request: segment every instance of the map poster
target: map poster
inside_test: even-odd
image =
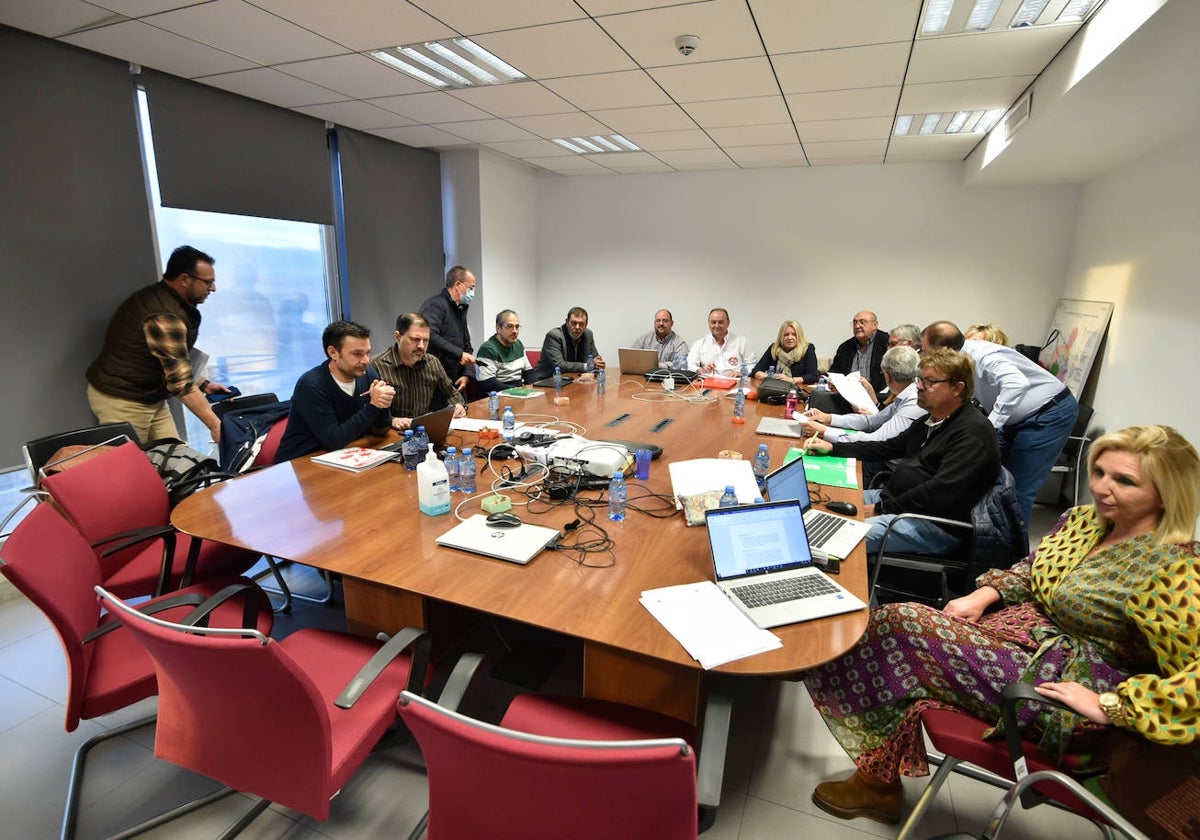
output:
[[[1060,299],[1050,327],[1049,336],[1039,356],[1039,362],[1065,384],[1076,398],[1080,397],[1094,363],[1114,308],[1112,302]]]

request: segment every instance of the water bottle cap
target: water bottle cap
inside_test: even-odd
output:
[[[454,453],[458,452],[457,451],[456,447],[452,446],[448,446],[446,450],[448,454]]]
[[[462,453],[464,456],[472,454],[472,448],[470,447],[464,447],[462,451]]]
[[[758,448],[760,452],[763,451],[767,450],[767,445],[765,444],[759,444]]]
[[[730,485],[727,485],[724,492],[730,494],[734,493],[734,486]]]
[[[404,437],[409,438],[413,437],[413,430],[411,429],[407,429],[404,433]]]
[[[493,390],[489,392],[489,396],[498,396],[498,392]]]

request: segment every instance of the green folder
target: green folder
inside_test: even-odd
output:
[[[791,447],[785,455],[783,463],[788,463],[798,457],[804,457],[806,478],[810,481],[819,484],[850,489],[858,488],[856,464],[855,459],[810,453],[805,456],[801,448]]]

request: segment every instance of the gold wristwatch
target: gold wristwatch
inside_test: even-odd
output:
[[[1117,693],[1109,691],[1099,694],[1098,701],[1101,708],[1112,724],[1120,726],[1125,724],[1125,718],[1124,709],[1121,697]]]

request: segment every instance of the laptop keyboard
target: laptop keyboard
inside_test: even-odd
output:
[[[743,603],[752,608],[837,593],[838,589],[821,575],[809,575],[800,577],[769,581],[732,587],[728,590],[738,597]]]
[[[824,545],[837,531],[842,525],[844,520],[832,515],[815,510],[806,521],[810,545],[819,547]]]

